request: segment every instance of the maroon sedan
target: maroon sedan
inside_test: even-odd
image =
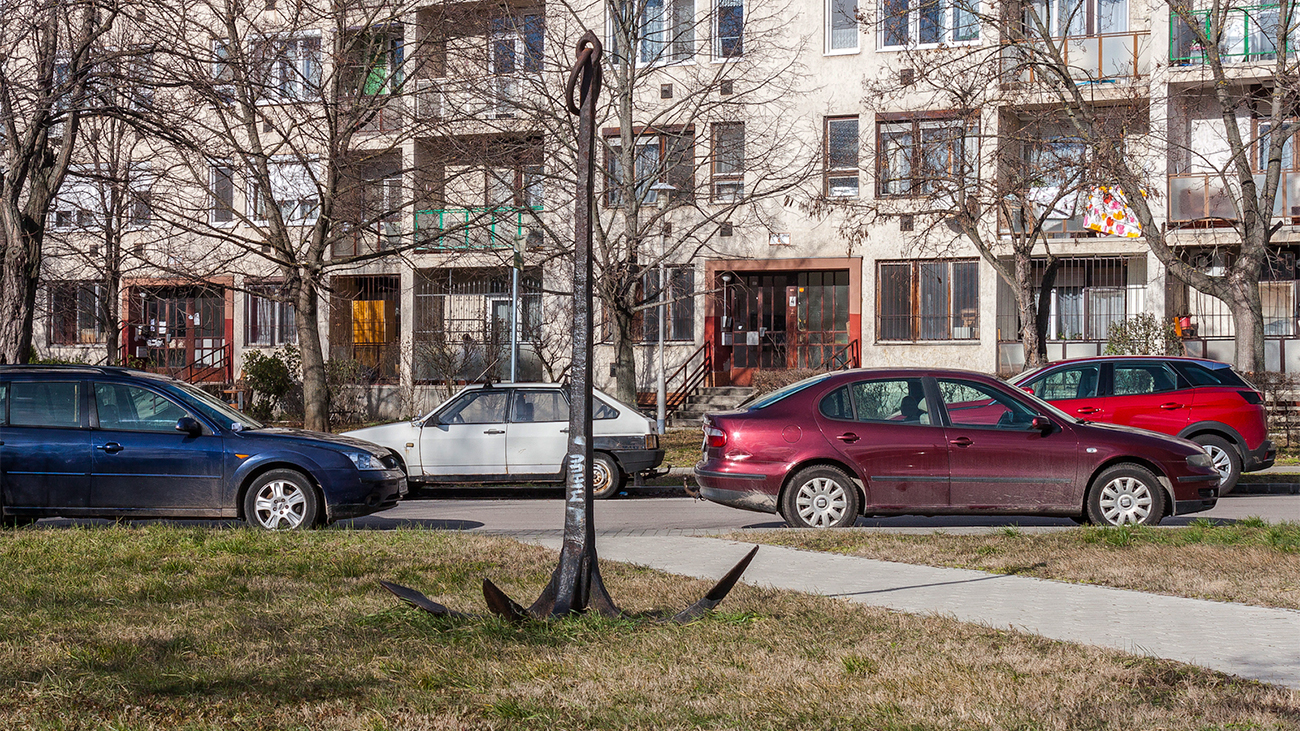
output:
[[[1156,524],[1164,517],[1208,510],[1216,504],[1218,475],[1207,452],[1192,442],[1143,430],[1080,421],[1037,398],[987,375],[960,370],[864,369],[816,376],[767,395],[739,410],[706,415],[704,456],[694,469],[704,498],[726,505],[781,515],[795,527],[851,527],[860,515],[1029,514],[1064,516],[1100,524]]]

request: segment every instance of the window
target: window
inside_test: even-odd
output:
[[[103,343],[106,337],[102,308],[105,303],[106,289],[103,284],[92,282],[59,282],[49,286],[51,323],[50,328],[50,343],[68,345]]]
[[[662,294],[667,301],[664,314],[665,326],[668,332],[666,341],[694,341],[694,267],[687,265],[664,267],[669,289]],[[639,310],[635,316],[633,327],[635,333],[639,334],[639,343],[658,343],[659,318],[657,305],[646,309]],[[653,304],[661,300],[658,284],[658,268],[651,268],[644,272],[640,286],[644,295],[640,304]]]
[[[666,182],[675,188],[670,195],[675,199],[691,200],[694,195],[694,132],[687,129],[679,132],[648,133],[640,136],[635,142],[636,150],[634,159],[635,177],[632,184],[641,203],[656,204],[658,192],[650,189],[657,182]],[[621,145],[618,137],[607,137],[607,158],[606,199],[609,206],[622,206],[627,183],[625,179],[620,151]]]
[[[633,55],[639,65],[648,65],[686,61],[693,57],[695,42],[695,13],[694,0],[619,0],[612,9],[609,35],[611,48],[616,57],[622,55],[619,49],[620,37],[625,33],[630,34],[636,49]],[[641,14],[634,19],[633,14],[639,10]]]
[[[318,209],[317,188],[313,172],[307,164],[294,160],[272,162],[268,164],[269,182],[273,200],[283,220],[288,223],[304,223],[315,219]],[[257,221],[268,221],[268,202],[255,179],[250,182],[249,198],[250,216]]]
[[[853,384],[851,390],[854,409],[857,421],[929,425],[938,421],[931,414],[932,410],[926,400],[921,378],[908,379],[866,381]]]
[[[570,417],[568,402],[560,390],[536,391],[522,390],[516,392],[512,416],[512,423],[568,422]]]
[[[857,8],[857,0],[828,0],[826,7],[826,48],[829,52],[844,51],[857,51],[859,47]]]
[[[0,425],[4,425],[8,422],[6,421],[8,412],[7,404],[8,398],[8,382],[0,382]]]
[[[495,390],[479,390],[466,395],[458,399],[446,410],[439,415],[439,420],[445,424],[485,424],[502,423],[506,422],[507,392]]]
[[[978,150],[978,127],[959,120],[927,119],[878,123],[878,186],[880,196],[920,196],[951,192],[972,185],[975,179]]]
[[[1177,377],[1167,365],[1154,363],[1140,363],[1136,364],[1116,363],[1113,367],[1112,395],[1118,396],[1150,394],[1175,390],[1177,386]]]
[[[858,163],[859,157],[859,119],[855,117],[827,118],[825,122],[825,187],[826,195],[832,197],[857,197],[859,193]]]
[[[1272,138],[1271,129],[1273,125],[1267,121],[1260,121],[1257,125],[1256,157],[1255,168],[1257,172],[1266,172],[1270,158]],[[1280,169],[1284,171],[1300,169],[1300,162],[1295,154],[1295,130],[1300,124],[1300,120],[1290,120],[1284,123],[1282,134],[1287,135],[1282,149]],[[1284,197],[1285,193],[1279,190],[1279,197]]]
[[[1079,37],[1124,32],[1128,30],[1128,0],[1034,0],[1030,6],[1040,22],[1044,23],[1053,37]],[[1035,19],[1026,8],[1025,14],[1026,24],[1032,37],[1038,33]]]
[[[979,338],[978,283],[978,262],[972,259],[880,263],[878,276],[877,337],[881,341],[974,340]]]
[[[1041,399],[1051,401],[1091,398],[1096,397],[1099,380],[1099,367],[1095,365],[1061,369],[1053,372],[1042,378],[1036,379],[1025,386]]]
[[[714,49],[714,58],[719,59],[736,58],[743,55],[744,6],[744,0],[715,0]]]
[[[272,346],[297,342],[297,335],[295,323],[295,307],[293,303],[279,300],[279,286],[272,284],[255,284],[248,287],[249,291],[245,293],[245,344],[251,346]]]
[[[320,37],[316,35],[262,38],[257,43],[253,53],[262,87],[262,96],[269,101],[306,101],[318,93],[320,82]]]
[[[728,203],[741,201],[744,193],[744,123],[717,123],[712,126],[713,138],[712,197],[714,202]]]
[[[228,101],[234,97],[234,88],[232,83],[234,79],[234,70],[230,60],[230,48],[228,43],[223,40],[214,40],[212,44],[212,70],[213,90],[219,99]]]
[[[880,0],[878,46],[881,50],[964,42],[977,41],[979,37],[978,0]]]
[[[189,415],[183,408],[157,394],[142,388],[125,384],[94,383],[94,389],[99,429],[113,430],[175,433],[178,420]]]
[[[352,40],[357,58],[352,69],[356,85],[355,91],[358,95],[373,96],[393,94],[401,89],[404,77],[403,70],[404,52],[403,39],[400,31],[387,28],[373,28],[359,33]]]
[[[1031,429],[1033,419],[1037,414],[1027,406],[989,385],[972,381],[939,379],[938,386],[951,424],[955,427],[979,427],[1018,430]]]
[[[234,222],[234,189],[233,169],[227,165],[214,165],[210,170],[210,184],[212,203],[210,218],[213,224],[230,224]]]
[[[24,381],[11,381],[10,386],[10,397],[9,426],[79,428],[81,424],[79,383],[72,382]]]
[[[848,387],[844,386],[835,390],[823,398],[819,406],[821,413],[831,419],[852,421],[854,417],[853,408]]]

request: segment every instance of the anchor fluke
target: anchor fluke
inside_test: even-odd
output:
[[[380,585],[406,603],[436,616],[445,616],[463,618],[470,616],[450,609],[443,605],[433,601],[419,591],[389,582],[380,580]]]
[[[674,616],[672,622],[679,624],[683,624],[691,622],[703,616],[705,612],[715,607],[725,598],[747,568],[756,554],[759,546],[754,546],[748,554],[742,559],[725,575],[718,582],[704,597],[693,605]]]
[[[488,579],[484,578],[482,587],[485,601],[490,611],[514,623],[520,623],[532,617],[523,607],[512,600],[506,595]]]

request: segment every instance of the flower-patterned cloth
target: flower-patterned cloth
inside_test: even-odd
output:
[[[1122,189],[1097,186],[1090,191],[1084,212],[1084,227],[1105,234],[1130,238],[1135,238],[1141,236],[1141,226],[1133,212],[1128,207]]]

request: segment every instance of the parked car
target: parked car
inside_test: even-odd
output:
[[[452,483],[562,482],[561,464],[567,451],[569,410],[568,389],[557,384],[515,383],[470,385],[429,414],[408,421],[360,429],[345,434],[372,442],[399,453],[413,487]],[[653,423],[633,408],[595,390],[593,401],[594,450],[593,489],[595,498],[611,497],[624,487],[630,475],[652,472],[664,459]]]
[[[114,367],[68,366],[0,366],[0,515],[9,525],[51,516],[113,518],[241,518],[254,527],[272,530],[305,528],[392,508],[407,489],[396,455],[361,440],[302,430],[267,428],[195,386],[163,376]]]
[[[740,410],[705,415],[703,455],[695,470],[703,498],[735,507],[781,515],[794,527],[840,527],[853,525],[860,515],[1027,514],[1063,516],[1100,524],[1156,524],[1165,516],[1205,511],[1216,504],[1218,476],[1207,453],[1191,442],[1134,428],[1086,423],[991,376],[961,370],[863,369],[815,376],[760,398]]]
[[[1189,439],[1205,447],[1220,474],[1219,495],[1225,495],[1234,488],[1241,473],[1266,469],[1274,464],[1277,449],[1268,438],[1266,414],[1261,394],[1226,363],[1194,358],[1140,356],[1115,356],[1062,361],[1017,375],[1011,382],[1068,413],[1088,420],[1133,426]]]

